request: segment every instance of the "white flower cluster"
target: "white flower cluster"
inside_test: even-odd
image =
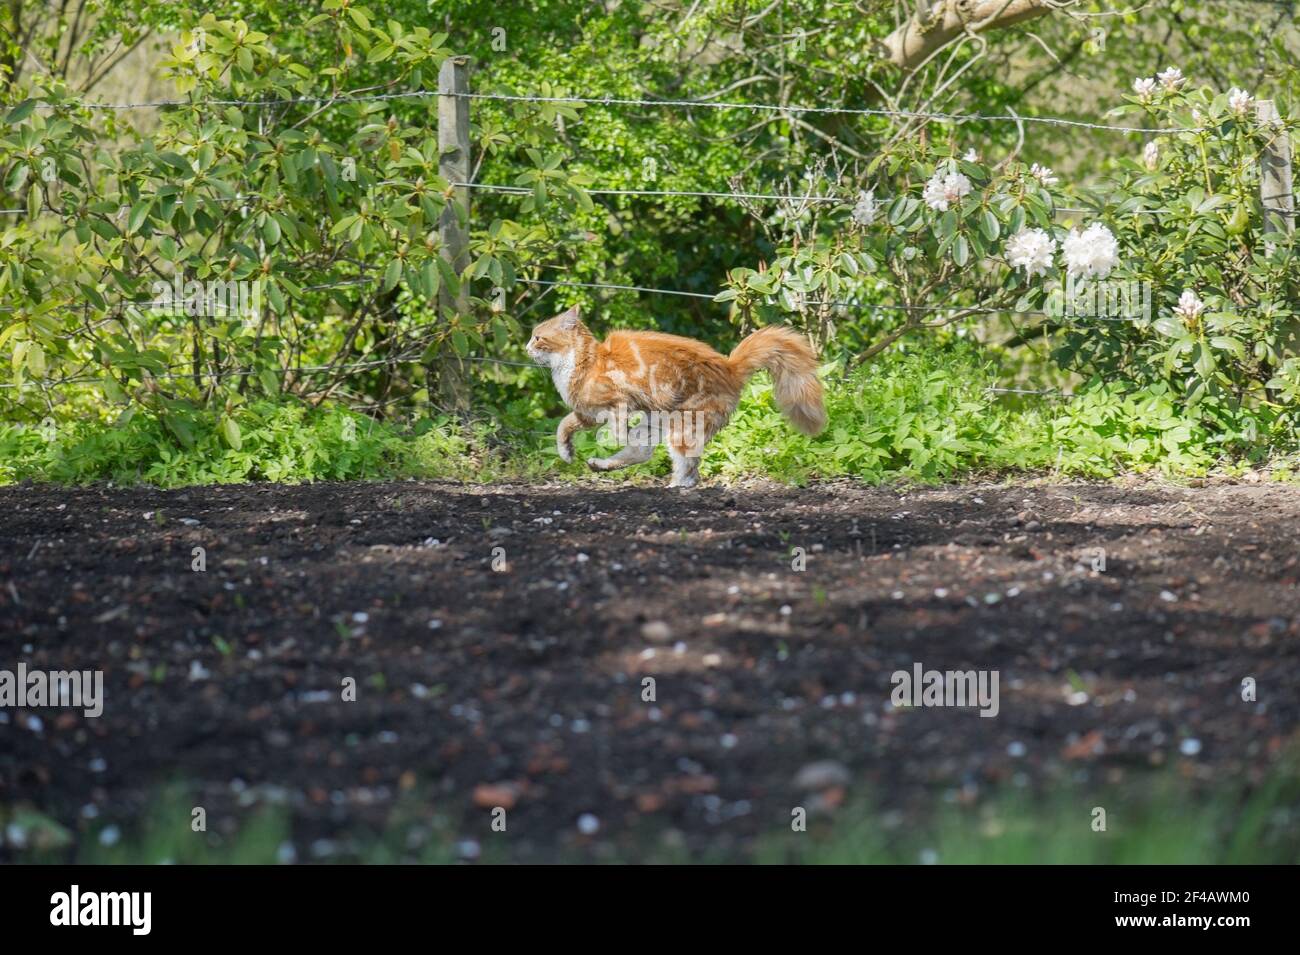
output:
[[[1054,239],[1042,228],[1022,229],[1009,239],[1006,246],[1006,259],[1013,268],[1025,268],[1026,276],[1030,278],[1040,274],[1045,274],[1050,270],[1057,245]]]
[[[1046,187],[1054,185],[1059,182],[1059,178],[1053,174],[1053,170],[1049,167],[1042,166],[1037,163],[1031,165],[1030,174]]]
[[[1152,140],[1145,145],[1143,152],[1143,164],[1148,170],[1155,171],[1159,165],[1159,148],[1156,141]]]
[[[857,224],[864,227],[869,226],[875,221],[878,213],[878,204],[874,197],[874,190],[866,190],[860,192],[851,214],[852,220]]]
[[[1186,322],[1194,321],[1202,314],[1206,307],[1204,302],[1199,299],[1195,292],[1186,288],[1181,294],[1178,305],[1173,309],[1174,313],[1178,315]]]
[[[1088,279],[1103,279],[1119,264],[1118,243],[1111,231],[1102,223],[1095,223],[1083,231],[1073,230],[1066,236],[1061,245],[1065,266],[1071,276]],[[1029,278],[1046,273],[1050,270],[1057,245],[1054,239],[1042,228],[1022,229],[1009,239],[1005,248],[1005,257],[1011,268],[1023,268]]]
[[[1242,90],[1235,87],[1228,92],[1228,104],[1231,109],[1240,116],[1244,116],[1251,106],[1254,101],[1252,95]]]
[[[1141,101],[1149,101],[1159,88],[1169,92],[1177,91],[1185,83],[1185,77],[1177,66],[1172,66],[1153,77],[1142,77],[1134,79],[1132,88]]]
[[[923,199],[932,209],[942,212],[947,211],[952,203],[956,203],[972,191],[972,184],[966,176],[954,169],[946,171],[938,170],[927,183],[923,193]]]
[[[1072,230],[1062,243],[1062,249],[1068,272],[1072,275],[1089,279],[1104,279],[1118,263],[1118,242],[1109,229],[1101,223],[1095,223],[1082,231]]]
[[[1164,89],[1171,91],[1177,90],[1185,82],[1185,78],[1178,67],[1172,66],[1157,74],[1157,78]]]

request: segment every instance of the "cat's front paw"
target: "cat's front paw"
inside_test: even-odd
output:
[[[561,460],[566,463],[572,463],[574,457],[572,443],[568,441],[557,440],[557,448],[558,454]]]

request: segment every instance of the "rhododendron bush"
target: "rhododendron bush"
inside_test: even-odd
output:
[[[1293,235],[1265,231],[1260,192],[1260,152],[1279,129],[1258,122],[1253,97],[1245,91],[1193,88],[1176,67],[1139,80],[1111,115],[1148,133],[1089,182],[1065,182],[1053,170],[1010,157],[983,159],[959,128],[899,145],[870,165],[867,188],[852,192],[839,214],[823,214],[818,231],[796,230],[778,257],[762,268],[733,270],[731,287],[721,295],[740,322],[800,320],[823,339],[852,325],[857,357],[868,358],[909,334],[959,326],[974,334],[1004,313],[1016,321],[1023,341],[1046,336],[1058,365],[1083,377],[1139,387],[1161,386],[1189,409],[1207,401],[1222,404],[1294,402],[1300,394],[1300,361],[1294,353],[1300,294]]]

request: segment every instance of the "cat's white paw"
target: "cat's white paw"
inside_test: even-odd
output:
[[[611,462],[607,459],[591,457],[587,459],[586,463],[589,468],[594,471],[604,471],[611,470]]]
[[[670,482],[667,488],[689,489],[697,486],[697,479],[691,475],[680,479],[674,477]]]
[[[571,443],[561,442],[557,441],[557,448],[560,459],[566,463],[572,463],[573,459],[573,449]]]

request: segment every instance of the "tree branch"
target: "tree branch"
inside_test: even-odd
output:
[[[934,52],[962,35],[1001,29],[1042,15],[1065,5],[1061,0],[942,0],[929,9],[922,7],[882,41],[888,61],[910,72],[931,56]]]

